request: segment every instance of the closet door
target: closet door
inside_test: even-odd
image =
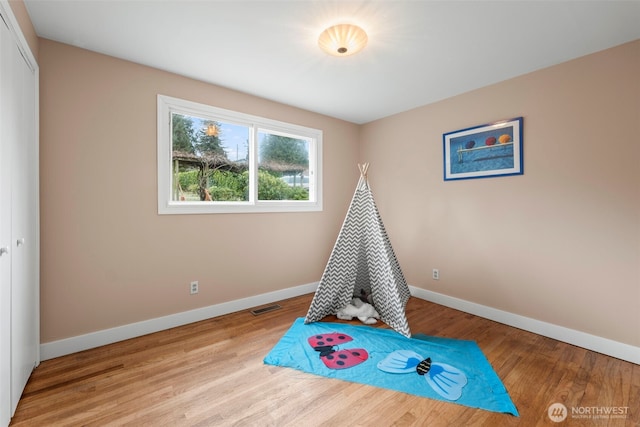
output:
[[[6,9],[0,7],[0,253],[0,355],[0,425],[7,425],[16,408],[27,380],[38,361],[39,331],[39,299],[38,182],[37,95],[37,64],[32,69],[19,48],[17,38],[7,25]]]
[[[10,146],[7,142],[8,129],[4,125],[4,118],[7,110],[10,87],[8,76],[9,60],[7,53],[11,48],[11,34],[0,16],[0,426],[8,425],[12,414],[11,399],[11,348],[10,344],[11,338],[11,258],[12,254],[11,239],[11,175]]]
[[[15,131],[13,140],[12,195],[11,201],[12,211],[12,238],[11,243],[13,247],[11,287],[12,291],[11,306],[12,392],[12,411],[14,411],[29,377],[36,364],[38,340],[37,309],[38,281],[38,271],[36,247],[37,232],[36,227],[38,204],[38,160],[35,142],[35,131],[37,124],[35,120],[35,87],[34,74],[14,43],[12,54],[14,96],[12,117],[15,124]]]

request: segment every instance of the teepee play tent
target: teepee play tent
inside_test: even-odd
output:
[[[405,313],[405,309],[410,293],[404,277],[389,240],[369,186],[367,177],[368,163],[359,166],[361,175],[345,219],[305,319],[305,323],[317,322],[329,315],[335,315],[337,311],[349,304],[354,296],[365,294],[372,297],[372,303],[380,315],[380,320],[404,336],[411,336]]]

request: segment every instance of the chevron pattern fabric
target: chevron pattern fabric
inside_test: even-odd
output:
[[[366,177],[366,169],[368,165],[365,164],[349,209],[305,319],[305,323],[317,322],[329,315],[335,315],[338,310],[349,304],[354,295],[360,295],[361,289],[372,296],[374,306],[380,315],[382,321],[401,334],[407,337],[411,336],[410,330],[405,313],[406,304],[410,296],[410,292],[392,247],[376,205]]]

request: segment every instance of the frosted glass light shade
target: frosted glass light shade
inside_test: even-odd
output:
[[[320,35],[318,39],[318,43],[321,49],[330,55],[339,56],[348,56],[357,53],[366,46],[368,39],[366,32],[361,28],[355,25],[349,24],[339,24],[325,29]]]
[[[207,127],[206,131],[206,135],[209,136],[218,136],[218,131],[214,124],[209,124]]]

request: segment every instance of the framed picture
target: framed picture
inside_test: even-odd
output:
[[[444,174],[444,180],[453,180],[523,174],[523,117],[519,117],[477,126],[443,134]]]

